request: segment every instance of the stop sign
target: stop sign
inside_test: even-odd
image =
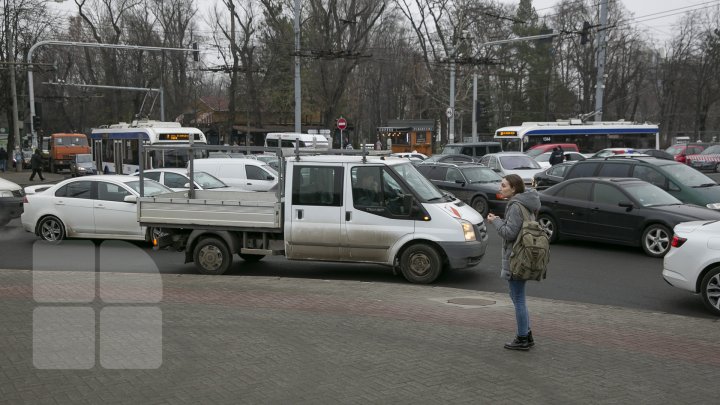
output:
[[[341,117],[337,121],[337,128],[341,130],[343,130],[347,128],[347,120]]]

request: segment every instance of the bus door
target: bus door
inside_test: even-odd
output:
[[[122,169],[123,167],[123,160],[124,151],[123,144],[122,140],[113,140],[113,150],[114,172],[116,174],[124,174]]]
[[[103,141],[100,139],[94,141],[94,146],[92,150],[93,158],[99,173],[103,173]]]

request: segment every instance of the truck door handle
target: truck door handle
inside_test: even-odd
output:
[[[57,201],[56,200],[55,205],[65,205],[64,202],[65,201],[59,200],[61,201]]]
[[[346,211],[346,215],[345,220],[347,221],[351,221],[352,217],[352,212],[350,211]]]
[[[303,219],[303,211],[302,209],[298,209],[297,212],[297,219]]]

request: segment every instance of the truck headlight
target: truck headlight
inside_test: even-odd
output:
[[[462,219],[461,224],[463,229],[465,241],[472,241],[476,240],[475,232],[473,226],[470,222],[463,220]]]

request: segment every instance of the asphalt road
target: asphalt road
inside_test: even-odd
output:
[[[662,260],[647,257],[640,248],[634,248],[575,241],[561,241],[551,247],[551,260],[547,279],[541,283],[531,283],[528,288],[528,296],[639,309],[697,317],[714,318],[704,308],[699,297],[670,286],[661,278]],[[392,270],[384,266],[360,264],[348,264],[289,261],[281,257],[268,257],[257,263],[247,264],[236,256],[232,268],[224,277],[240,277],[269,276],[337,280],[354,280],[366,282],[405,283],[401,275],[393,275]],[[472,269],[449,272],[442,275],[435,285],[462,289],[496,292],[507,292],[506,282],[499,278],[500,254],[500,239],[491,228],[490,241],[486,255],[480,264]],[[13,269],[32,269],[33,245],[37,240],[34,236],[23,231],[17,218],[0,231],[0,268]],[[154,251],[140,242],[129,246],[133,250],[140,248],[153,260],[159,272],[169,274],[197,273],[193,265],[183,263],[185,254],[168,250]],[[144,270],[123,269],[123,271],[140,271]]]

